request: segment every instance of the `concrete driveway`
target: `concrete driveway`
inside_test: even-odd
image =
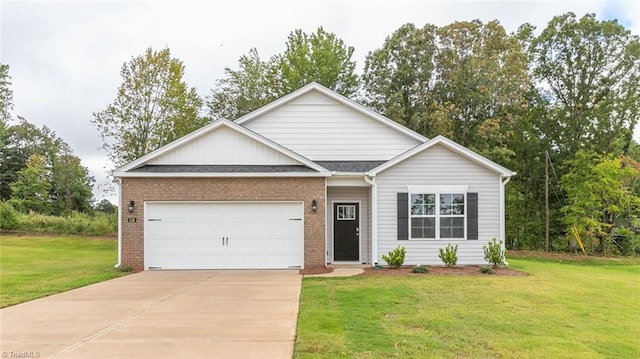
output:
[[[302,277],[295,271],[277,270],[223,271],[147,271],[108,281],[0,310],[0,355],[4,358],[115,358],[291,358],[295,333]]]

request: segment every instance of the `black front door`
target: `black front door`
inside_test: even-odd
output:
[[[359,261],[359,203],[334,203],[334,261]]]

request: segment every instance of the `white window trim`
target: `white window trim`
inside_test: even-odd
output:
[[[467,240],[467,212],[467,199],[468,197],[467,192],[468,186],[407,186],[408,190],[408,239],[416,241],[452,241]],[[440,214],[440,194],[464,194],[464,215],[444,215],[444,217],[453,218],[464,218],[464,238],[440,238],[440,220],[443,215]],[[413,194],[435,194],[435,215],[416,215],[415,218],[435,218],[435,238],[413,238],[412,235],[411,219],[415,217],[411,213],[411,209],[412,205],[411,198]]]

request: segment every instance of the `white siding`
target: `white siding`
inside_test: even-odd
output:
[[[281,153],[249,137],[230,128],[222,126],[207,134],[169,152],[149,162],[149,164],[177,164],[200,165],[212,164],[221,165],[296,165],[300,163]]]
[[[336,202],[360,202],[359,212],[360,220],[360,261],[369,263],[370,259],[371,238],[370,213],[370,188],[362,187],[328,187],[328,202],[330,205],[327,215],[328,230],[327,237],[327,250],[329,253],[328,260],[333,261],[333,229],[334,221],[333,204]]]
[[[245,124],[246,127],[312,160],[388,160],[418,145],[420,142],[382,123],[334,101],[317,92],[312,91]]]
[[[376,179],[378,187],[378,263],[385,264],[381,256],[400,244],[407,249],[406,264],[442,264],[438,256],[438,249],[444,247],[449,243],[453,245],[458,244],[458,264],[484,264],[483,246],[493,238],[500,239],[500,179],[498,175],[475,163],[452,152],[440,145],[436,145],[380,173]],[[478,192],[478,222],[479,240],[397,240],[397,192],[407,192],[407,185],[468,185],[468,192]]]

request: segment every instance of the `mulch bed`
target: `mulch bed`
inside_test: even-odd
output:
[[[329,273],[333,272],[333,268],[329,267],[314,267],[310,268],[306,268],[299,271],[299,274],[306,275],[322,274]]]
[[[380,269],[374,269],[370,267],[364,268],[364,273],[361,275],[396,276],[409,276],[432,275],[488,275],[479,271],[484,266],[467,265],[469,266],[457,266],[453,267],[437,266],[427,266],[429,273],[412,273],[413,266],[406,266],[396,269],[384,267]],[[495,268],[493,275],[506,276],[525,276],[528,274],[511,268]]]

